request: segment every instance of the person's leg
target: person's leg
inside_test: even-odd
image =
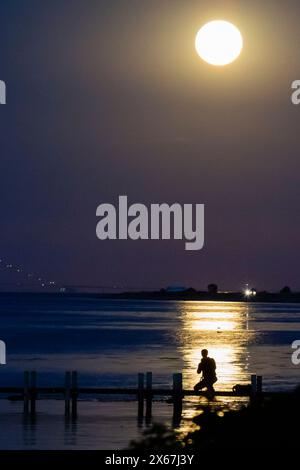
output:
[[[206,381],[203,379],[195,385],[194,388],[195,391],[199,391],[206,387],[207,387]]]

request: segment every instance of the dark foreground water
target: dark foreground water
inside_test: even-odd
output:
[[[248,383],[251,372],[262,375],[265,389],[272,390],[290,389],[298,384],[300,367],[292,364],[291,358],[293,341],[300,339],[300,304],[258,304],[244,303],[96,300],[88,297],[73,299],[59,297],[45,300],[33,297],[0,299],[0,338],[7,344],[7,365],[0,367],[0,386],[22,385],[24,370],[37,370],[39,385],[63,385],[65,370],[78,370],[80,385],[101,386],[135,386],[138,372],[153,371],[153,386],[171,386],[173,372],[183,372],[184,388],[191,388],[199,378],[195,372],[200,356],[201,349],[205,347],[217,361],[218,382],[216,388],[230,390],[235,383]],[[30,448],[119,449],[125,447],[130,439],[137,438],[146,424],[137,426],[136,402],[119,400],[116,396],[113,402],[106,400],[84,400],[79,403],[79,420],[75,423],[65,423],[63,416],[63,402],[59,400],[43,400],[38,402],[38,413],[35,422],[27,422],[21,415],[22,406],[21,402],[9,402],[3,399],[0,403],[0,448]],[[172,406],[156,401],[153,406],[153,420],[172,424]],[[194,415],[198,402],[192,399],[185,402],[181,429],[188,429],[189,419]]]

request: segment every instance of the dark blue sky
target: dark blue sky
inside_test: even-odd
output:
[[[299,266],[300,213],[299,208],[299,140],[300,108],[292,105],[290,99],[290,82],[300,78],[300,4],[296,1],[243,1],[141,0],[92,1],[76,0],[0,1],[0,78],[7,83],[7,106],[0,106],[1,172],[1,257],[64,283],[85,284],[163,286],[176,283],[202,288],[210,282],[217,282],[221,288],[240,289],[246,281],[260,289],[277,289],[287,284],[300,289]],[[201,252],[186,252],[181,241],[100,242],[95,236],[96,208],[101,202],[116,202],[119,194],[127,194],[130,202],[157,203],[161,202],[202,203],[206,205],[206,246]],[[241,29],[245,42],[243,54],[237,62],[221,70],[207,65],[198,58],[194,50],[194,36],[202,24],[213,18],[223,18],[233,22]],[[2,272],[0,278],[4,283],[7,273]]]

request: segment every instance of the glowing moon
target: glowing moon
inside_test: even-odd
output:
[[[203,60],[212,65],[219,66],[223,66],[231,63],[239,57],[243,47],[243,39],[239,30],[236,26],[229,22],[221,20],[215,20],[204,25],[198,32],[196,36],[195,43],[196,51]]]

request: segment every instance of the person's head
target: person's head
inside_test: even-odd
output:
[[[203,358],[206,358],[208,355],[208,350],[207,349],[203,349],[201,352]]]

